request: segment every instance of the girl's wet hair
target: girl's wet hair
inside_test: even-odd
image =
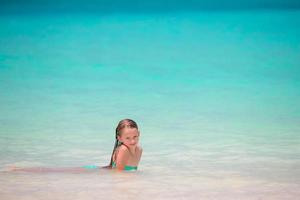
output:
[[[124,119],[119,122],[117,128],[116,126],[115,137],[115,143],[112,154],[109,166],[107,167],[112,168],[113,157],[114,153],[118,146],[119,147],[122,143],[118,140],[118,136],[120,136],[122,132],[123,129],[126,128],[134,128],[138,129],[138,126],[136,122],[130,119]]]

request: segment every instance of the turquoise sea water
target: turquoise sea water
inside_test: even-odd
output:
[[[0,109],[0,194],[5,199],[98,199],[102,197],[108,199],[175,199],[295,199],[299,196],[300,176],[300,36],[300,11],[286,11],[184,12],[179,13],[90,15],[86,14],[2,15],[0,19]],[[109,161],[114,142],[114,129],[120,119],[132,118],[139,124],[141,132],[141,143],[144,153],[137,173],[112,174],[106,171],[85,174],[59,173],[34,174],[30,173],[10,173],[6,170],[11,166],[25,167],[44,166],[48,167],[81,166],[89,164],[106,165]]]

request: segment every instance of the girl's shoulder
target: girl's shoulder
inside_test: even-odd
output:
[[[124,145],[120,145],[117,149],[119,153],[120,151],[123,152],[128,152],[126,151],[130,152],[129,151],[128,147]]]
[[[137,151],[142,152],[143,150],[144,149],[140,146],[137,146]]]
[[[120,152],[127,154],[127,153],[130,154],[130,151],[128,147],[124,145],[121,145],[119,146],[117,151]],[[137,146],[136,148],[136,152],[138,153],[142,153],[143,150],[141,146]]]
[[[136,154],[140,157],[142,154],[143,150],[141,146],[137,146],[136,149]]]

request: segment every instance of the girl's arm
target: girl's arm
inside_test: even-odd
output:
[[[124,170],[126,164],[129,158],[130,154],[129,150],[128,149],[128,148],[123,145],[119,147],[118,154],[116,160],[116,169],[119,170]]]

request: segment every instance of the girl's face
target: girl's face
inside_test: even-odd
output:
[[[118,140],[124,144],[129,147],[136,147],[137,143],[138,145],[139,137],[139,131],[135,128],[124,128],[123,130],[122,128],[120,135],[118,136]]]

